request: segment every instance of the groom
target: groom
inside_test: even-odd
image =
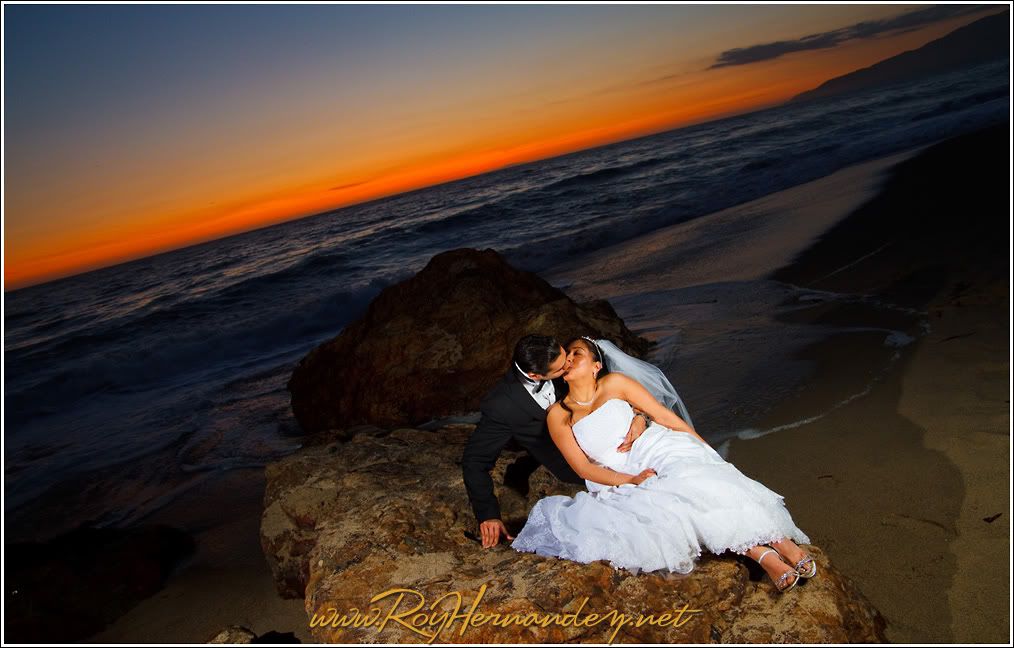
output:
[[[567,353],[554,337],[528,334],[516,343],[512,365],[501,381],[481,401],[481,418],[465,447],[462,458],[463,479],[480,531],[483,548],[489,548],[498,545],[502,533],[509,541],[513,539],[504,525],[490,474],[503,448],[513,438],[537,461],[551,471],[559,479],[567,483],[584,484],[584,479],[570,467],[549,435],[546,425],[546,411],[552,404],[566,396],[567,384],[562,378],[569,367]],[[627,436],[620,448],[627,448],[645,430],[646,422],[642,416],[635,416]]]

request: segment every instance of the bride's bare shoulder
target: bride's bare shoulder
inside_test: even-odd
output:
[[[559,401],[551,405],[547,410],[547,417],[546,422],[551,434],[555,435],[558,430],[564,430],[569,427],[566,411]]]
[[[599,379],[599,383],[600,387],[606,390],[608,394],[617,395],[621,393],[631,384],[637,382],[625,375],[613,372],[615,373],[609,373]]]
[[[547,420],[562,419],[565,413],[565,411],[560,401],[551,404],[547,411]]]

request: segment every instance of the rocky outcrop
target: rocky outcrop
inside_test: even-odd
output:
[[[226,628],[219,632],[206,643],[219,644],[248,644],[253,643],[257,638],[257,634],[244,626],[234,625]]]
[[[215,644],[249,644],[268,643],[272,644],[301,643],[292,632],[281,633],[276,631],[270,631],[259,636],[247,627],[238,625],[232,625],[220,631],[206,643]]]
[[[88,637],[100,631],[139,602],[159,591],[181,560],[194,553],[196,545],[192,537],[184,531],[162,525],[151,525],[125,529],[82,527],[45,542],[8,544],[4,552],[6,579],[5,604],[6,617],[5,638],[14,643],[71,642]]]
[[[613,568],[604,561],[588,564],[517,552],[504,543],[493,549],[481,548],[461,477],[460,456],[473,426],[457,425],[434,430],[361,428],[354,434],[333,431],[330,442],[312,446],[269,466],[261,530],[263,547],[281,594],[303,598],[314,639],[329,643],[426,642],[439,630],[435,641],[481,643],[621,643],[772,642],[813,643],[883,642],[885,620],[817,546],[807,546],[819,563],[819,576],[779,595],[764,572],[750,560],[735,554],[704,555],[692,574],[634,573]],[[507,447],[492,473],[506,524],[516,534],[536,500],[551,494],[572,495],[582,486],[562,483],[518,449]],[[453,609],[460,595],[459,612],[485,614],[573,614],[568,625],[493,621],[465,627],[461,618],[442,627],[435,614]],[[380,620],[374,625],[354,624],[354,612]],[[417,607],[437,624],[428,626],[410,612]],[[594,621],[590,615],[612,613],[628,616]],[[389,619],[382,630],[377,626],[386,616],[401,614],[400,621]],[[654,622],[634,623],[641,615],[654,615]]]
[[[312,350],[296,367],[288,383],[293,413],[306,433],[363,424],[388,426],[417,425],[433,419],[478,411],[481,397],[500,379],[508,367],[515,342],[526,333],[554,335],[562,342],[575,335],[606,337],[631,354],[642,355],[651,344],[629,331],[606,300],[578,304],[535,274],[514,269],[494,250],[459,249],[438,254],[414,277],[381,291],[360,319],[348,325],[337,337]]]

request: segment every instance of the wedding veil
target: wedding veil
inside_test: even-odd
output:
[[[627,376],[637,381],[651,393],[653,397],[670,410],[675,410],[687,424],[694,427],[688,411],[682,400],[664,373],[657,366],[628,355],[607,339],[591,340],[597,345],[604,358],[606,366],[610,372],[616,372]]]

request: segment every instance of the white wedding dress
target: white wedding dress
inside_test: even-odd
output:
[[[719,555],[727,550],[741,553],[753,546],[789,538],[800,544],[811,541],[794,523],[783,502],[783,497],[742,473],[709,446],[687,432],[677,432],[652,422],[626,454],[615,451],[627,434],[634,413],[625,399],[612,398],[573,425],[574,436],[585,453],[595,462],[619,472],[635,475],[650,467],[657,472],[639,485],[625,484],[611,487],[586,480],[587,489],[572,497],[557,495],[544,497],[535,504],[525,525],[510,545],[513,549],[585,563],[606,559],[612,567],[648,572],[663,569],[684,574],[692,571],[703,549]]]

